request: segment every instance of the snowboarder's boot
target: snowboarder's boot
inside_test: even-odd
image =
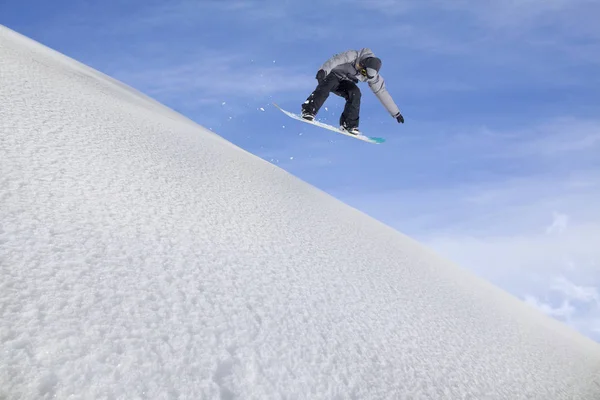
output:
[[[302,118],[310,121],[314,121],[315,117],[315,115],[309,111],[306,110],[302,110],[301,116]]]
[[[340,127],[340,129],[354,135],[360,135],[361,133],[358,127],[347,127],[346,124],[342,124]]]

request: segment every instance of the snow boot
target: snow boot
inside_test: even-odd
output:
[[[310,121],[314,121],[315,117],[316,116],[308,111],[304,110],[303,110],[301,114],[301,116],[302,118]]]
[[[361,133],[358,127],[353,127],[349,128],[344,124],[340,126],[340,129],[349,133],[353,135],[360,135]]]

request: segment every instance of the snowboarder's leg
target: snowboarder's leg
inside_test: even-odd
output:
[[[346,101],[344,110],[340,116],[340,125],[352,133],[359,133],[358,129],[360,112],[361,92],[358,86],[354,82],[348,81],[343,81],[336,90],[336,94],[342,96]]]
[[[330,93],[336,89],[340,83],[339,78],[333,74],[329,74],[324,80],[320,81],[316,88],[302,105],[302,116],[309,119],[314,119],[314,118],[328,97]]]

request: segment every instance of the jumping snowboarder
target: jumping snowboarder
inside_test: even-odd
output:
[[[379,73],[382,63],[369,48],[363,48],[359,50],[349,50],[335,55],[320,66],[316,76],[318,83],[316,88],[302,105],[302,118],[313,121],[331,92],[346,99],[345,107],[339,119],[341,129],[356,135],[360,134],[359,128],[359,120],[361,93],[356,83],[360,82],[368,82],[370,88],[390,114],[400,123],[404,123],[404,119],[399,109],[386,89],[384,79]]]

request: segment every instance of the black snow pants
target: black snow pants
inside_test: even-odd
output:
[[[335,75],[330,73],[324,80],[320,81],[316,88],[302,105],[302,109],[314,115],[316,115],[328,97],[331,92],[347,100],[339,121],[341,125],[349,128],[359,127],[359,121],[361,94],[360,90],[354,82],[346,80],[341,80]]]

